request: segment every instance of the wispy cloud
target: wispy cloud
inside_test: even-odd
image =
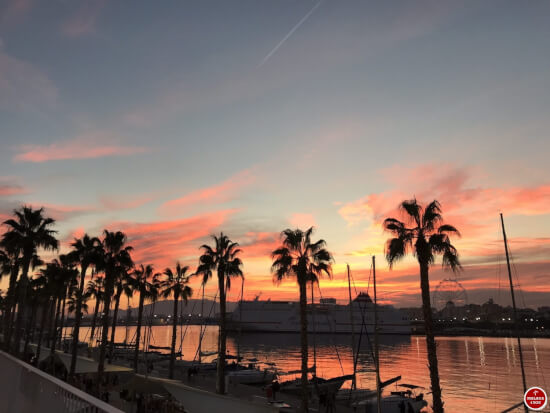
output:
[[[239,211],[235,209],[226,209],[176,220],[141,223],[131,222],[111,222],[105,227],[114,230],[121,230],[127,234],[130,243],[135,249],[133,255],[137,263],[154,263],[158,270],[172,265],[178,260],[196,263],[199,253],[199,246],[206,241],[208,237],[226,223],[227,219]]]
[[[314,5],[310,10],[282,39],[262,60],[257,66],[260,67],[264,65],[277,51],[294,33],[295,31],[299,29],[301,25],[305,23],[305,22],[316,10],[321,4],[322,0]]]
[[[229,201],[237,196],[243,188],[253,183],[255,179],[252,171],[247,169],[240,172],[232,176],[226,180],[218,184],[204,188],[198,189],[187,194],[182,197],[168,201],[161,206],[161,211],[168,213],[180,212],[194,205],[219,204]]]
[[[23,194],[28,191],[21,185],[17,183],[12,179],[7,177],[0,177],[0,197],[6,197]]]
[[[86,159],[119,156],[128,156],[143,153],[148,151],[147,147],[125,145],[114,143],[117,139],[110,134],[105,132],[93,132],[86,133],[72,140],[55,142],[48,145],[36,145],[32,144],[18,146],[18,152],[14,157],[14,161],[21,162],[32,162],[37,163],[51,161],[77,159]]]

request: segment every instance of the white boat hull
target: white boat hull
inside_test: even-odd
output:
[[[257,301],[242,301],[228,318],[228,330],[232,331],[255,332],[298,333],[300,329],[300,322],[299,303],[295,302],[271,301]],[[352,330],[352,323],[350,319],[350,305],[324,304],[316,304],[313,310],[308,305],[308,332],[319,334],[350,334]],[[378,306],[378,312],[379,334],[411,335],[410,322],[405,313],[390,306]],[[353,310],[353,329],[357,335],[362,329],[370,334],[374,333],[374,305],[370,302],[354,302],[352,306]]]

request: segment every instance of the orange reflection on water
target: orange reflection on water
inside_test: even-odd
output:
[[[523,396],[518,354],[514,345],[516,339],[480,337],[437,338],[439,369],[444,400],[447,412],[499,412],[521,401]],[[430,384],[424,336],[382,336],[380,340],[380,365],[382,381],[401,374],[401,383],[417,384],[429,389]],[[228,352],[236,356],[238,346],[244,359],[256,358],[262,362],[274,362],[279,372],[300,369],[300,347],[299,334],[241,334],[228,336]],[[353,373],[353,359],[349,335],[318,335],[315,339],[317,358],[317,374],[323,378]],[[540,386],[549,390],[550,378],[547,373],[550,366],[550,339],[521,339],[528,386]],[[357,384],[363,388],[375,388],[374,366],[368,340],[363,336],[357,362]],[[185,327],[178,330],[177,350],[182,349],[185,359],[191,360],[195,358],[200,335],[200,326],[189,326],[181,346],[181,335]],[[151,343],[160,346],[171,346],[171,326],[154,326],[152,330]],[[217,326],[207,326],[203,339],[203,351],[215,351],[217,347]],[[125,337],[125,327],[118,327],[116,333],[116,341],[123,341]],[[313,336],[310,335],[309,365],[313,365]],[[87,339],[88,328],[82,328],[81,340]],[[128,337],[134,337],[135,327],[128,327]],[[393,384],[387,391],[396,389]]]

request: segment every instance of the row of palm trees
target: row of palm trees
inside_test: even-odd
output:
[[[25,333],[23,350],[26,352],[29,341],[35,341],[35,328],[38,323],[38,357],[46,328],[48,344],[52,352],[61,339],[57,332],[64,323],[66,314],[74,312],[75,318],[72,336],[70,378],[75,372],[79,333],[83,313],[88,311],[87,301],[91,298],[95,300],[90,337],[94,337],[99,312],[102,305],[98,374],[98,387],[103,375],[106,357],[113,352],[119,305],[123,295],[129,299],[137,292],[139,299],[135,350],[133,366],[137,371],[144,305],[146,301],[154,302],[161,297],[174,299],[171,351],[169,374],[173,379],[174,368],[178,305],[191,297],[193,291],[189,285],[191,275],[201,277],[203,287],[216,275],[220,300],[220,308],[216,389],[221,394],[225,393],[226,319],[226,299],[233,277],[243,277],[240,246],[222,233],[213,237],[213,245],[202,245],[198,265],[194,273],[190,273],[189,267],[177,263],[175,269],[166,268],[162,274],[155,271],[151,264],[136,265],[131,257],[132,249],[124,233],[105,230],[101,239],[86,234],[72,243],[70,252],[44,265],[38,254],[42,250],[58,250],[59,243],[52,228],[56,221],[44,216],[44,210],[24,206],[14,212],[14,218],[5,221],[6,230],[0,240],[0,274],[9,276],[8,290],[2,304],[4,348],[16,354],[20,353],[21,334]],[[405,219],[386,218],[383,228],[394,236],[387,241],[385,252],[390,268],[410,252],[416,257],[420,268],[420,280],[434,413],[443,413],[429,290],[429,269],[437,255],[441,255],[443,266],[455,271],[460,271],[457,249],[451,244],[450,235],[460,235],[454,226],[443,224],[440,204],[435,200],[423,208],[415,199],[400,203]],[[318,282],[322,276],[332,277],[331,265],[333,260],[324,240],[312,241],[313,227],[304,231],[299,229],[286,229],[281,234],[281,245],[272,252],[272,270],[275,284],[289,278],[296,280],[299,288],[301,327],[301,371],[302,393],[301,411],[308,412],[308,362],[307,287]],[[42,268],[36,277],[29,278],[29,269]],[[111,320],[111,337],[108,341],[109,324]],[[86,285],[88,269],[91,273]],[[110,310],[113,303],[114,307],[111,317]],[[37,323],[38,313],[42,319]]]

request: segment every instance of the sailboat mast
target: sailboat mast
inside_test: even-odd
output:
[[[239,308],[239,322],[237,346],[237,364],[239,363],[241,358],[240,355],[240,344],[242,333],[242,308],[243,300],[244,286],[244,282],[245,280],[243,275],[241,285],[241,294]]]
[[[376,380],[377,404],[377,412],[381,413],[381,389],[380,382],[379,359],[378,336],[378,321],[377,300],[376,279],[375,256],[372,257],[373,279],[374,301],[374,342],[375,358]]]
[[[204,313],[204,296],[205,292],[204,289],[205,285],[206,284],[202,283],[202,289],[201,310],[201,322],[199,338],[198,351],[199,355],[198,356],[199,365],[202,361],[202,355],[201,357],[202,348],[203,324],[205,324]]]
[[[349,263],[347,266],[348,289],[349,297],[350,325],[351,323],[351,338],[352,344],[351,342],[352,356],[353,360],[355,361],[355,333],[354,329],[353,310],[353,304],[351,291],[350,270]],[[352,389],[356,389],[356,364],[354,361],[354,366],[352,384]]]
[[[522,349],[521,344],[520,332],[518,322],[517,311],[514,290],[512,278],[508,247],[506,234],[504,224],[503,215],[501,212],[500,215],[504,242],[508,273],[513,307],[513,314],[515,329],[516,329],[518,346],[520,361],[524,394],[527,390],[526,379],[525,375],[523,357]],[[525,412],[529,411],[525,405]]]
[[[316,347],[316,328],[315,324],[314,307],[314,282],[312,279],[311,284],[311,314],[312,318],[313,336],[313,354],[314,358],[313,371],[313,375],[316,376],[316,354],[317,356]]]

